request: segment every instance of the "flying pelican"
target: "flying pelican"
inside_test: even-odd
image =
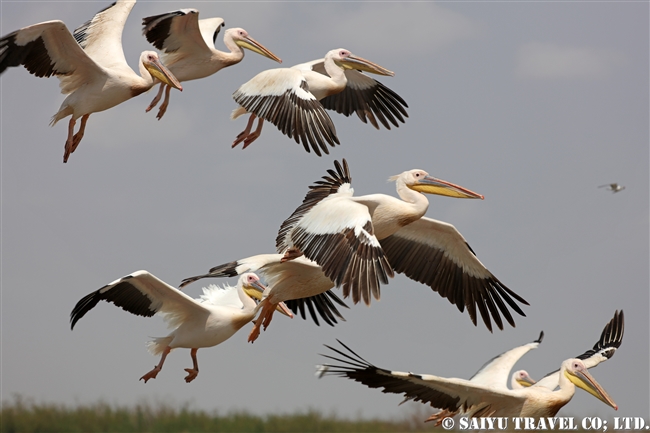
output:
[[[511,349],[493,358],[485,363],[469,380],[472,384],[495,390],[508,390],[507,381],[507,376],[516,362],[527,353],[531,350],[536,349],[543,340],[544,334],[542,330],[537,340]],[[519,370],[511,375],[511,389],[521,389],[533,385],[535,382],[525,370]],[[452,411],[448,409],[444,409],[435,414],[431,415],[425,422],[432,421],[436,421],[436,426],[441,425],[443,419],[457,415],[461,410]],[[407,396],[400,404],[412,400],[415,396]]]
[[[182,86],[163,65],[154,51],[146,51],[141,54],[139,62],[140,77],[129,67],[124,56],[121,40],[122,31],[128,15],[135,4],[134,0],[119,0],[97,14],[71,34],[62,21],[48,21],[28,26],[0,38],[0,74],[9,67],[24,65],[29,72],[38,77],[49,77],[55,74],[60,81],[61,92],[68,95],[51,121],[51,127],[66,116],[71,116],[65,148],[63,162],[67,162],[70,155],[76,149],[84,135],[85,127],[90,114],[111,108],[150,89],[156,79],[172,87],[182,90]],[[80,129],[74,134],[75,121],[81,117]]]
[[[528,305],[526,301],[503,284],[478,260],[462,235],[450,224],[424,217],[429,203],[423,193],[443,195],[459,198],[483,198],[483,196],[462,187],[430,176],[424,170],[409,170],[388,179],[396,182],[397,192],[402,200],[383,194],[376,194],[354,197],[348,165],[344,158],[342,165],[335,160],[336,171],[329,169],[329,174],[312,186],[301,204],[288,219],[283,222],[276,240],[277,251],[285,254],[285,261],[303,254],[320,265],[325,275],[338,286],[342,286],[344,298],[351,293],[354,304],[362,298],[366,304],[370,303],[371,293],[379,300],[379,283],[386,284],[394,272],[403,273],[408,277],[429,286],[458,307],[462,313],[466,306],[472,322],[476,325],[477,307],[487,328],[492,332],[491,315],[499,329],[504,329],[499,311],[513,327],[514,322],[506,303],[520,315],[526,316],[515,301]]]
[[[508,389],[505,383],[508,374],[516,362],[526,353],[530,350],[536,348],[543,338],[543,333],[541,333],[539,339],[533,342],[510,350],[490,360],[469,380],[474,383],[495,389]],[[612,357],[617,349],[621,345],[624,331],[624,318],[622,310],[615,312],[614,316],[605,326],[598,341],[594,344],[593,348],[575,357],[583,362],[586,368],[592,368]],[[519,370],[512,374],[511,383],[511,389],[519,389],[530,386],[543,387],[551,391],[555,390],[559,386],[560,370],[555,370],[537,382],[524,370]],[[436,426],[441,425],[444,418],[452,417],[462,411],[455,411],[443,410],[430,416],[426,421],[436,421]]]
[[[607,323],[602,332],[600,339],[596,342],[592,348],[575,357],[582,360],[587,368],[592,368],[612,358],[617,350],[621,345],[624,333],[624,317],[623,310],[616,310],[613,318]],[[548,374],[538,381],[534,386],[539,386],[554,390],[558,385],[560,372],[557,370]]]
[[[225,31],[223,42],[230,52],[222,52],[214,48],[214,43],[220,30],[224,25],[224,20],[218,17],[198,20],[199,11],[195,9],[182,9],[159,15],[143,18],[143,34],[150,43],[163,52],[162,57],[165,64],[180,82],[208,77],[224,68],[241,62],[244,57],[245,48],[281,63],[281,59],[255,40],[243,28],[230,28]],[[171,86],[164,82],[160,84],[158,93],[146,110],[148,112],[155,107],[162,97],[163,89],[166,88],[165,98],[158,111],[157,118],[161,119],[165,113],[169,102]]]
[[[404,394],[407,398],[427,403],[453,414],[462,409],[468,417],[553,417],[574,395],[576,385],[615,409],[617,405],[589,373],[583,361],[576,358],[565,360],[561,365],[559,377],[559,391],[552,391],[544,387],[535,386],[514,390],[477,384],[469,380],[454,378],[445,378],[432,375],[406,372],[392,371],[377,367],[365,360],[339,341],[348,353],[325,345],[346,359],[322,355],[342,364],[338,365],[326,364],[320,368],[322,375],[336,375],[349,378],[372,388],[383,388],[382,392],[389,393]]]
[[[267,70],[260,73],[243,85],[233,94],[233,98],[241,106],[233,111],[231,118],[235,119],[244,114],[251,113],[245,130],[236,137],[232,148],[243,142],[244,149],[260,136],[264,119],[271,122],[284,134],[302,144],[307,152],[312,148],[319,157],[322,152],[329,154],[328,145],[334,146],[339,143],[333,122],[325,110],[330,109],[346,116],[356,113],[364,123],[368,121],[379,130],[377,119],[389,130],[391,122],[396,128],[408,116],[404,107],[409,107],[402,98],[386,86],[362,73],[361,71],[387,76],[394,76],[393,72],[358,56],[343,48],[328,51],[324,58],[286,68]],[[255,117],[259,119],[256,130],[251,132]]]
[[[621,185],[620,185],[617,183],[610,183],[612,184],[607,184],[599,186],[599,188],[601,188],[605,187],[613,193],[616,193],[621,191],[625,189],[625,186]]]
[[[272,316],[277,307],[278,303],[283,302],[296,314],[299,310],[302,317],[306,318],[305,309],[306,305],[313,320],[319,325],[317,312],[326,323],[332,326],[337,322],[336,318],[345,320],[332,301],[348,309],[346,304],[330,290],[334,287],[334,283],[324,275],[320,266],[304,257],[299,257],[294,260],[282,262],[284,254],[260,254],[231,262],[211,268],[208,274],[201,275],[184,279],[178,288],[182,288],[188,284],[203,278],[224,277],[232,277],[248,272],[254,272],[260,275],[268,284],[268,289],[263,295],[262,302],[262,310],[249,336],[249,341],[254,341],[259,335],[261,325],[266,329],[272,320]]]
[[[167,337],[157,338],[148,343],[148,349],[154,355],[162,354],[160,361],[155,367],[139,379],[146,381],[157,377],[167,356],[173,348],[189,348],[194,367],[185,370],[188,374],[184,379],[188,383],[197,378],[198,370],[197,352],[199,348],[212,347],[224,342],[254,318],[260,306],[253,299],[258,297],[267,288],[259,282],[259,277],[253,273],[242,274],[235,287],[225,286],[221,288],[213,285],[203,289],[203,295],[197,299],[192,298],[146,271],[141,270],[119,279],[82,298],[76,305],[70,315],[71,330],[79,320],[101,300],[111,302],[129,312],[136,315],[150,317],[159,312],[170,326],[175,328]],[[282,313],[291,316],[291,312],[281,303],[276,306]]]

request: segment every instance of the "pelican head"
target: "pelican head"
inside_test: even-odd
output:
[[[226,31],[226,35],[230,35],[235,43],[239,46],[250,50],[273,60],[279,63],[282,63],[282,60],[261,44],[248,35],[246,30],[239,28],[232,28],[227,30]]]
[[[587,368],[581,360],[577,359],[570,359],[563,362],[562,367],[563,373],[572,383],[593,395],[600,400],[617,410],[617,405],[600,385],[589,373]]]
[[[268,289],[260,281],[259,277],[253,273],[246,273],[242,275],[242,290],[251,298],[260,301],[264,298],[264,292]],[[276,308],[277,311],[287,316],[293,317],[293,313],[289,309],[284,303],[285,302],[280,302]]]
[[[465,188],[446,181],[429,176],[427,172],[419,169],[414,169],[402,173],[389,178],[389,181],[403,182],[405,186],[415,191],[423,193],[440,195],[458,198],[484,199],[484,196]]]
[[[327,53],[326,57],[331,56],[336,64],[345,69],[352,69],[359,70],[379,75],[390,76],[394,76],[394,72],[386,69],[370,61],[354,55],[349,51],[340,47],[339,49],[333,50]]]
[[[513,377],[514,381],[524,388],[527,387],[534,385],[537,382],[524,370],[519,370],[513,374]]]
[[[170,86],[178,89],[182,92],[182,87],[180,83],[176,78],[161,62],[157,53],[153,51],[144,51],[141,56],[141,62],[146,70],[156,79]]]

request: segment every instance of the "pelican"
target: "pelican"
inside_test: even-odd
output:
[[[82,298],[76,305],[70,315],[71,330],[79,320],[101,300],[111,302],[132,314],[149,317],[159,312],[170,327],[176,328],[166,337],[156,338],[148,344],[148,349],[154,355],[162,354],[160,361],[155,367],[140,378],[146,382],[157,377],[168,354],[175,348],[189,348],[194,367],[184,370],[189,374],[184,378],[187,383],[193,381],[198,375],[197,349],[215,346],[225,341],[254,318],[260,306],[253,299],[258,297],[266,288],[254,273],[246,273],[241,275],[235,287],[225,286],[221,288],[213,285],[203,289],[203,295],[197,299],[192,298],[146,271],[141,270],[119,279]],[[276,306],[283,314],[292,315],[285,305],[281,303]]]
[[[303,202],[289,218],[283,222],[276,240],[277,252],[285,254],[285,261],[303,255],[321,266],[325,275],[338,286],[342,286],[344,298],[351,293],[354,304],[362,298],[369,306],[371,294],[378,300],[380,283],[386,284],[394,272],[403,273],[408,277],[429,286],[458,307],[462,313],[466,306],[472,322],[476,325],[476,309],[478,309],[487,328],[492,331],[491,316],[499,329],[504,329],[499,310],[511,326],[516,326],[506,303],[520,315],[526,316],[515,301],[528,305],[526,301],[503,284],[478,260],[462,235],[450,224],[424,217],[429,203],[423,193],[443,195],[458,198],[483,198],[483,196],[457,185],[429,176],[427,172],[418,169],[406,171],[389,179],[396,182],[397,192],[401,200],[384,194],[376,194],[354,197],[348,165],[344,158],[342,165],[335,160],[336,172],[330,169],[325,177],[310,188]]]
[[[616,193],[621,191],[625,189],[625,186],[621,185],[620,185],[617,183],[612,183],[610,184],[601,185],[597,188],[604,188],[604,187],[611,191],[613,192],[611,193]]]
[[[539,338],[533,342],[510,350],[490,360],[469,380],[474,383],[495,389],[508,389],[505,383],[508,374],[517,361],[530,350],[536,348],[543,339],[543,331]],[[612,357],[617,349],[621,345],[624,331],[624,319],[623,312],[617,310],[613,318],[606,324],[599,339],[592,348],[575,357],[583,362],[586,368],[592,368]],[[560,370],[548,374],[537,383],[525,370],[518,370],[511,376],[511,389],[518,389],[533,386],[546,388],[551,392],[559,386]],[[443,410],[430,416],[426,421],[436,421],[436,426],[441,425],[444,418],[451,417],[463,411],[455,411]]]
[[[596,342],[592,348],[575,357],[583,361],[587,368],[592,368],[612,358],[622,342],[624,333],[624,314],[622,310],[616,310],[613,318],[607,323],[602,332],[600,339]],[[538,381],[535,385],[553,390],[558,387],[560,371],[556,370],[548,374]]]
[[[286,68],[267,70],[260,73],[239,88],[232,96],[240,106],[230,115],[233,120],[246,113],[251,113],[245,130],[236,137],[232,147],[242,143],[244,149],[260,136],[264,120],[271,122],[284,134],[302,144],[308,153],[312,148],[319,157],[322,152],[329,154],[328,145],[333,146],[340,144],[332,120],[324,109],[330,109],[346,116],[356,113],[364,123],[369,122],[379,130],[377,119],[389,130],[391,122],[396,128],[408,116],[404,107],[408,107],[405,101],[397,94],[379,82],[365,75],[362,71],[393,77],[394,73],[372,62],[354,55],[346,49],[340,48],[328,52],[324,58]],[[259,119],[255,131],[251,132],[255,118]]]
[[[55,74],[60,81],[61,92],[68,95],[51,121],[51,127],[66,116],[71,116],[68,126],[68,135],[65,145],[63,163],[67,162],[71,153],[75,151],[83,137],[90,114],[111,108],[150,89],[155,79],[182,91],[182,86],[169,70],[161,63],[156,52],[146,51],[141,54],[139,62],[140,77],[128,66],[122,49],[121,38],[123,27],[135,1],[119,0],[115,3],[101,11],[71,34],[62,21],[48,21],[28,26],[0,38],[0,74],[9,67],[23,65],[32,74],[38,77],[49,77]],[[81,123],[78,132],[74,133],[75,123],[81,117]]]
[[[518,360],[531,350],[537,349],[543,339],[544,335],[543,330],[536,340],[509,350],[487,361],[469,380],[473,384],[487,388],[497,390],[508,390],[507,381],[507,377],[512,368]],[[521,389],[533,385],[535,382],[525,370],[519,370],[511,375],[511,389]],[[443,419],[457,415],[461,410],[454,411],[446,409],[432,415],[424,422],[431,421],[437,421],[436,426],[440,425]],[[413,399],[415,397],[411,396],[405,398],[400,404]]]
[[[454,378],[445,378],[432,375],[406,372],[392,371],[377,367],[362,358],[345,345],[338,341],[348,352],[325,345],[344,358],[327,355],[322,355],[341,364],[337,365],[326,364],[319,368],[323,375],[336,375],[349,378],[372,388],[381,388],[384,393],[404,394],[407,398],[430,404],[450,413],[463,410],[468,417],[553,417],[574,395],[576,385],[615,409],[617,405],[598,382],[590,375],[583,361],[576,358],[566,359],[561,365],[559,373],[559,390],[552,391],[544,387],[536,386],[515,390],[478,384],[469,380]]]
[[[223,42],[230,52],[222,52],[214,48],[214,43],[220,30],[224,25],[224,20],[218,17],[198,20],[199,11],[195,9],[182,9],[158,15],[144,18],[142,22],[143,26],[143,34],[150,43],[163,52],[162,56],[165,64],[180,82],[208,77],[224,68],[241,62],[244,57],[243,47],[280,63],[282,60],[261,44],[255,40],[243,28],[230,28],[225,31]],[[159,120],[163,117],[169,103],[171,86],[164,82],[160,84],[158,93],[146,110],[148,112],[155,107],[162,97],[163,89],[166,89],[165,98],[159,109],[157,116]]]
[[[284,254],[260,254],[224,264],[211,268],[208,274],[201,275],[184,279],[178,287],[182,288],[188,284],[203,278],[226,277],[231,277],[250,272],[254,272],[260,275],[268,284],[268,290],[264,293],[261,301],[262,309],[249,336],[249,341],[255,341],[259,335],[261,325],[266,329],[272,320],[272,316],[278,304],[284,301],[287,306],[295,312],[299,311],[304,320],[306,305],[313,320],[319,325],[317,312],[326,323],[332,326],[337,322],[337,318],[345,320],[332,301],[348,309],[346,304],[330,290],[334,285],[332,281],[323,274],[320,266],[302,256],[290,261],[283,261]]]

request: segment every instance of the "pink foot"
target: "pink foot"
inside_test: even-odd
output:
[[[198,374],[198,370],[196,370],[192,368],[188,368],[184,369],[188,374],[185,378],[186,383],[190,383],[192,381],[196,378]]]
[[[160,368],[156,366],[153,370],[150,371],[141,377],[140,380],[144,380],[145,384],[149,379],[155,379],[157,375],[161,370]]]

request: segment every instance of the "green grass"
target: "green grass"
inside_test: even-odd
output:
[[[17,396],[11,401],[3,401],[0,416],[0,432],[4,433],[103,432],[240,432],[389,432],[404,432],[433,431],[433,425],[422,422],[429,415],[429,411],[415,413],[407,419],[396,421],[372,420],[352,420],[340,419],[335,416],[326,416],[314,410],[295,414],[258,416],[243,412],[236,412],[221,414],[189,409],[188,405],[176,408],[166,404],[151,405],[144,403],[131,407],[120,407],[101,402],[73,407],[58,404],[44,403],[37,404],[23,397]]]

